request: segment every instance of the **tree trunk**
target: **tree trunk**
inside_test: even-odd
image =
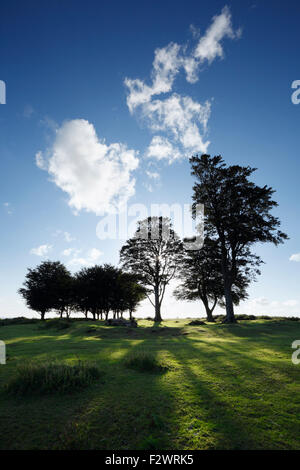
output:
[[[41,312],[41,320],[44,321],[45,319],[45,311],[41,311],[40,314]]]
[[[223,240],[222,245],[222,269],[224,284],[224,292],[226,308],[226,316],[224,320],[223,319],[223,323],[236,323],[236,320],[234,315],[234,311],[231,290],[232,284],[228,270],[227,257],[227,253],[225,245],[225,243]]]
[[[210,309],[209,306],[207,299],[202,297],[202,301],[205,307],[207,319],[208,322],[214,322],[214,319],[212,313],[214,308]]]
[[[129,317],[131,321],[132,319],[132,310],[129,310]]]
[[[157,322],[161,322],[162,321],[161,314],[160,305],[159,296],[159,292],[158,287],[155,287],[155,316],[154,320]]]
[[[212,314],[212,310],[207,307],[206,311],[207,319],[208,322],[213,322],[215,321]]]
[[[224,320],[223,319],[223,323],[236,323],[236,319],[234,313],[234,309],[233,305],[231,289],[231,285],[228,279],[227,280],[225,275],[224,284],[224,291],[226,307],[226,316]]]

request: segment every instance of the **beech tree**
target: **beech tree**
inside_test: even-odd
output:
[[[61,262],[57,261],[45,261],[33,269],[29,268],[24,281],[23,286],[18,292],[25,300],[28,307],[40,313],[42,321],[44,320],[46,312],[53,310],[56,310],[62,313],[64,311],[69,307],[71,300],[72,278],[71,274]]]
[[[125,243],[120,252],[120,260],[124,269],[139,276],[141,282],[147,289],[147,296],[151,303],[155,309],[155,321],[161,321],[161,307],[165,292],[166,287],[174,277],[182,255],[182,243],[174,231],[170,219],[166,217],[157,217],[155,216],[139,221],[135,235]],[[154,301],[150,298],[153,293]]]
[[[253,255],[250,248],[257,242],[271,242],[277,246],[289,237],[279,229],[280,225],[279,219],[271,214],[271,210],[278,205],[272,198],[275,191],[270,187],[257,185],[249,179],[256,169],[237,165],[226,166],[221,156],[212,156],[204,154],[200,157],[194,155],[190,160],[193,174],[197,180],[193,187],[193,194],[194,208],[201,203],[205,206],[205,227],[213,234],[220,245],[221,255],[221,265],[226,312],[225,322],[235,322],[233,303],[233,287],[239,273],[239,268],[241,264],[245,266],[253,261]]]

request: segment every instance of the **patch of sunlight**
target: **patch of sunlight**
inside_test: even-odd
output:
[[[28,343],[32,343],[38,341],[38,340],[51,339],[54,337],[52,336],[47,336],[43,335],[41,336],[37,336],[31,337],[33,336],[25,337],[21,337],[10,339],[6,339],[5,342],[7,344],[14,344],[22,342]]]
[[[128,354],[129,350],[128,348],[124,348],[122,349],[116,350],[110,353],[110,359],[122,359]]]

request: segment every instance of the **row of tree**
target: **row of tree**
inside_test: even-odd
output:
[[[108,264],[101,266],[97,265],[88,268],[84,268],[73,276],[60,261],[45,261],[33,269],[29,269],[23,286],[19,292],[25,300],[28,307],[40,313],[43,321],[47,312],[56,311],[62,318],[64,314],[68,319],[72,312],[83,312],[87,318],[90,312],[94,319],[103,318],[107,319],[110,312],[116,317],[123,316],[124,312],[128,310],[130,318],[138,305],[146,296],[146,289],[139,283],[136,275],[124,272],[120,269]]]
[[[197,204],[203,204],[205,209],[204,225],[205,234],[203,247],[199,250],[186,250],[182,242],[173,230],[170,219],[163,217],[150,217],[139,222],[135,235],[125,243],[120,252],[120,259],[122,270],[109,265],[99,266],[83,269],[73,277],[61,263],[44,262],[37,269],[28,271],[24,288],[19,290],[30,308],[40,311],[43,319],[46,312],[53,309],[68,315],[71,309],[82,311],[87,315],[90,311],[95,318],[105,314],[106,318],[111,310],[116,316],[128,310],[131,315],[139,302],[147,296],[155,309],[155,321],[161,321],[161,307],[166,287],[175,276],[180,279],[181,283],[174,293],[177,299],[202,301],[209,321],[213,321],[213,311],[217,304],[226,308],[225,322],[235,322],[234,305],[247,298],[247,288],[260,272],[259,267],[263,260],[252,251],[256,243],[271,242],[277,246],[289,237],[280,230],[280,220],[270,213],[277,204],[272,198],[274,191],[271,187],[257,185],[249,179],[256,169],[237,165],[226,166],[221,156],[202,155],[190,158],[192,173],[196,180],[193,189],[193,212],[195,217]]]
[[[204,225],[205,229],[204,246],[198,251],[185,250],[181,242],[172,229],[170,221],[165,218],[149,218],[138,223],[137,233],[121,248],[121,261],[125,269],[138,274],[147,288],[154,295],[155,317],[157,321],[161,321],[161,306],[166,286],[174,276],[181,278],[181,283],[175,292],[177,299],[194,300],[200,299],[205,307],[208,321],[213,321],[212,312],[217,304],[226,308],[225,322],[235,323],[234,306],[247,297],[247,288],[260,272],[259,267],[262,262],[261,258],[252,251],[255,244],[269,242],[278,245],[288,238],[280,229],[280,220],[270,212],[277,204],[272,198],[274,191],[271,187],[257,185],[249,179],[256,169],[237,165],[226,166],[221,156],[205,155],[190,158],[192,173],[196,180],[193,189],[193,212],[195,217],[197,205],[203,204],[205,209]],[[142,231],[143,237],[138,236]],[[148,238],[144,235],[148,232]]]

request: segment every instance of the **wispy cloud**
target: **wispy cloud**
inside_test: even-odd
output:
[[[52,249],[52,245],[45,244],[37,247],[33,248],[30,250],[30,254],[31,254],[42,257],[46,256],[51,250]]]
[[[12,215],[13,214],[13,210],[12,205],[10,202],[5,202],[4,201],[3,206],[8,215]]]
[[[207,125],[211,110],[211,104],[208,100],[202,104],[189,97],[174,93],[161,100],[157,96],[172,92],[175,79],[181,70],[185,72],[186,80],[190,83],[197,82],[200,69],[206,64],[210,64],[217,58],[223,58],[224,54],[222,42],[225,38],[240,38],[241,30],[234,31],[232,26],[230,9],[225,6],[221,13],[213,18],[211,24],[203,36],[199,38],[196,44],[189,53],[185,45],[179,45],[173,42],[162,48],[155,50],[151,76],[151,84],[147,84],[144,80],[125,78],[125,85],[128,91],[127,104],[131,113],[139,112],[142,119],[146,121],[151,131],[155,133],[164,132],[165,136],[155,135],[146,151],[146,156],[159,159],[166,158],[170,163],[195,151],[205,153],[210,142],[206,139]],[[193,27],[194,37],[197,37],[195,26]]]
[[[132,172],[138,167],[137,151],[128,148],[125,144],[120,143],[106,144],[104,140],[99,139],[93,125],[84,119],[76,119],[64,123],[56,132],[53,144],[44,154],[40,151],[36,155],[36,163],[39,168],[47,170],[55,184],[69,195],[69,206],[76,212],[83,210],[100,215],[104,212],[111,212],[125,205],[126,201],[135,193],[135,180],[132,176]]]
[[[72,255],[72,254],[76,256],[80,253],[81,250],[78,250],[74,248],[68,248],[62,251],[62,255],[68,257]]]
[[[154,172],[147,170],[146,173],[149,178],[152,179],[156,180],[160,178],[160,177],[159,173],[155,172]]]
[[[297,254],[292,254],[289,259],[290,261],[299,262],[300,262],[300,253],[295,253]]]
[[[75,240],[75,237],[72,237],[70,233],[68,232],[64,232],[64,237],[65,241],[69,243]]]
[[[91,266],[98,262],[100,258],[103,254],[101,251],[95,248],[90,249],[85,257],[81,257],[75,256],[68,262],[68,265],[73,266]]]

